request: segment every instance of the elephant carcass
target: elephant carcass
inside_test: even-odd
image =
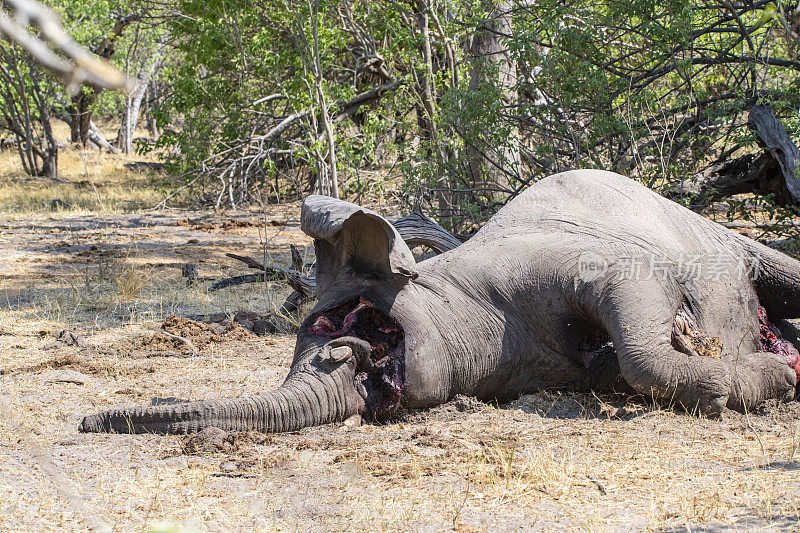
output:
[[[318,304],[300,328],[288,377],[277,390],[248,398],[112,410],[84,418],[81,431],[185,433],[212,426],[228,430],[286,431],[343,420],[357,413],[377,419],[390,416],[401,406],[421,408],[446,402],[459,393],[497,402],[542,389],[584,390],[588,383],[613,382],[617,373],[634,390],[713,417],[725,407],[748,410],[767,398],[791,399],[797,382],[799,352],[771,325],[779,319],[800,317],[800,262],[717,225],[622,176],[604,171],[582,170],[553,175],[537,183],[498,212],[472,239],[455,249],[418,263],[394,227],[376,213],[349,203],[322,196],[308,196],[302,207],[301,228],[316,240]]]

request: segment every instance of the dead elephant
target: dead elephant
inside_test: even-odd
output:
[[[289,375],[277,390],[248,398],[200,401],[183,404],[111,410],[83,418],[80,431],[187,433],[213,426],[226,430],[288,431],[343,420],[357,413],[377,419],[390,416],[402,405],[415,409],[442,403],[460,394],[501,401],[542,389],[582,389],[599,378],[592,373],[617,372],[633,389],[713,417],[725,407],[748,410],[767,398],[792,399],[800,366],[797,349],[781,339],[770,321],[800,316],[800,262],[713,223],[622,176],[608,172],[584,170],[558,174],[542,180],[507,205],[464,245],[418,264],[393,226],[374,212],[346,202],[312,195],[302,205],[301,229],[316,239],[318,304],[301,326]],[[606,353],[612,353],[613,365],[595,364]]]

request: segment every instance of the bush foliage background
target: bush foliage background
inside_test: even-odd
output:
[[[198,202],[219,207],[257,204],[316,191],[357,200],[394,191],[407,209],[425,210],[456,231],[468,233],[529,184],[546,175],[573,168],[602,168],[626,174],[665,194],[713,163],[760,150],[746,125],[747,111],[756,103],[768,103],[796,141],[800,125],[799,7],[796,3],[767,1],[609,0],[597,1],[379,0],[138,0],[134,2],[49,0],[75,38],[91,48],[106,39],[120,16],[135,14],[139,17],[118,39],[112,62],[139,78],[157,56],[158,66],[148,84],[140,125],[150,124],[151,135],[137,146],[140,153],[156,149],[182,184],[190,184]],[[7,87],[0,95],[0,108],[7,109],[42,98],[51,117],[66,115],[72,102],[46,74],[30,76],[31,65],[3,41],[2,63],[8,71],[18,70],[29,89]],[[117,121],[127,102],[124,95],[104,91],[91,103],[94,116],[107,122]],[[0,123],[12,121],[4,110]],[[38,90],[28,87],[42,79]]]

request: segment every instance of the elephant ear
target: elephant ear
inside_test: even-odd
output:
[[[403,283],[417,276],[415,260],[410,250],[395,228],[381,216],[370,210],[344,201],[321,195],[310,195],[303,201],[301,212],[301,229],[315,240],[315,248],[317,257],[316,278],[319,293],[324,292],[343,271],[364,278],[389,278]]]

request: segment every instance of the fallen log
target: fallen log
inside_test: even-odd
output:
[[[800,150],[789,136],[786,130],[774,115],[770,107],[763,105],[756,105],[750,111],[748,118],[748,126],[754,130],[760,142],[778,162],[787,188],[791,194],[795,203],[800,203]]]
[[[92,120],[89,123],[88,135],[88,139],[100,149],[104,149],[110,153],[114,154],[118,154],[120,151],[108,141],[103,137],[96,126]]]
[[[282,276],[282,271],[288,271],[288,269],[281,269],[277,267],[268,267],[266,275],[264,272],[236,276],[219,280],[209,287],[209,291],[215,291],[243,284],[263,282],[267,279],[285,277],[288,284],[297,290],[294,285],[299,286],[302,290],[310,295],[315,294],[316,285],[314,278],[304,276],[297,278],[290,276]]]
[[[680,183],[673,192],[673,197],[697,196],[691,207],[698,210],[714,201],[740,193],[773,194],[776,204],[783,205],[800,204],[800,151],[767,105],[756,105],[750,111],[748,118],[748,126],[755,132],[758,143],[765,150],[760,155],[750,154],[731,160],[720,161],[708,167],[699,174]]]
[[[763,153],[759,155],[750,154],[731,160],[712,165],[696,176],[683,181],[674,192],[674,196],[678,198],[693,196],[692,208],[701,209],[712,202],[738,194],[751,192],[762,195],[775,194],[775,201],[783,205],[792,203],[792,197],[787,189],[777,161],[770,153]]]
[[[267,270],[267,267],[262,263],[254,259],[249,257],[231,253],[226,253],[226,256],[243,262],[248,266],[253,269],[263,271]]]
[[[229,287],[247,283],[251,283],[262,282],[268,278],[274,277],[286,279],[288,284],[295,290],[306,294],[310,296],[315,293],[316,286],[314,278],[307,276],[296,270],[280,267],[269,267],[254,259],[249,257],[231,253],[227,253],[226,256],[243,262],[253,269],[260,272],[256,274],[242,275],[223,279],[216,282],[209,287],[209,291],[214,291]]]

